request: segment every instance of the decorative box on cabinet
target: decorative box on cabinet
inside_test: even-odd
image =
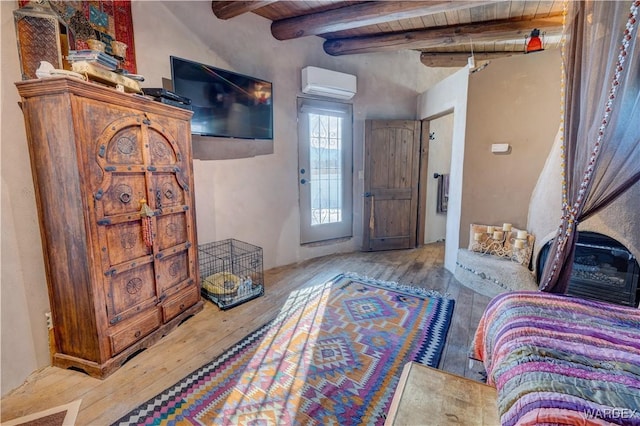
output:
[[[40,224],[52,317],[54,338],[52,364],[64,368],[78,368],[95,377],[104,378],[118,368],[131,356],[156,342],[186,319],[202,309],[197,254],[191,154],[190,111],[169,106],[140,97],[67,77],[16,82],[22,101]],[[144,202],[152,212],[151,216],[140,215]],[[143,226],[150,226],[151,234],[144,235]]]

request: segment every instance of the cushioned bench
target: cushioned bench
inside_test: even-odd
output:
[[[454,277],[462,284],[485,296],[492,297],[502,293],[519,290],[534,290],[538,288],[534,275],[526,266],[508,259],[472,251],[462,248],[459,248]]]

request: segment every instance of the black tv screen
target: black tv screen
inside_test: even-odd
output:
[[[220,69],[207,65],[171,56],[171,71],[173,83],[173,91],[179,95],[190,99],[193,112],[192,121],[192,133],[197,135],[251,139],[273,139],[273,114],[272,83],[248,76]]]

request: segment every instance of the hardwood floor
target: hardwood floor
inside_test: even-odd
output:
[[[433,289],[454,299],[456,303],[452,322],[439,369],[480,381],[481,365],[470,369],[467,354],[473,333],[483,311],[490,299],[463,286],[443,267],[444,243],[433,243],[417,249],[380,252],[358,252],[346,254],[335,254],[265,271],[265,295],[226,311],[221,311],[211,303],[205,303],[205,309],[187,321],[152,347],[134,357],[105,380],[92,378],[81,372],[53,367],[47,367],[32,374],[23,385],[4,397],[1,402],[1,420],[6,421],[76,400],[83,399],[76,425],[107,425],[175,383],[194,370],[212,360],[240,339],[275,316],[291,292],[305,285],[319,284],[342,272],[354,272],[370,277]]]

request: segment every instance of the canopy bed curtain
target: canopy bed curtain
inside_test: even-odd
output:
[[[631,187],[637,191],[640,174],[640,46],[638,28],[640,1],[597,1],[565,2],[566,22],[563,37],[568,38],[562,48],[563,106],[562,153],[563,159],[562,218],[540,279],[540,290],[553,293],[566,293],[569,284],[575,249],[578,223],[602,209]]]

